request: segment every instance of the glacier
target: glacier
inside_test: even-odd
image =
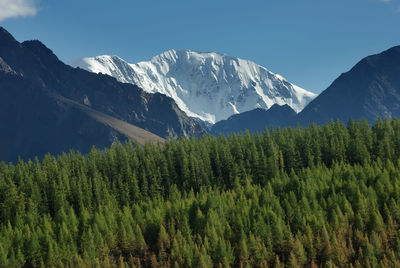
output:
[[[164,94],[174,99],[180,109],[190,116],[212,124],[228,118],[232,115],[259,108],[268,109],[274,104],[283,105],[287,104],[298,113],[317,95],[291,83],[281,76],[270,71],[266,68],[251,61],[238,58],[215,52],[199,52],[191,50],[169,50],[154,57],[149,61],[145,61],[133,64],[129,63],[117,56],[103,55],[102,56],[81,58],[67,63],[73,67],[79,67],[95,73],[103,73],[114,77],[121,82],[135,84],[147,92]]]

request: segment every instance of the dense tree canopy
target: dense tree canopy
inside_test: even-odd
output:
[[[99,267],[230,267],[352,267],[400,266],[400,121],[396,119],[391,122],[378,120],[373,127],[364,121],[350,121],[347,126],[338,121],[318,127],[273,129],[254,135],[238,135],[172,140],[163,145],[148,145],[141,147],[118,143],[103,151],[94,149],[86,156],[73,152],[56,157],[48,155],[41,161],[36,160],[12,164],[0,163],[0,267],[40,266]]]

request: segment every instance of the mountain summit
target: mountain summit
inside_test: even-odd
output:
[[[350,119],[355,120],[365,119],[370,123],[375,123],[378,118],[386,118],[390,120],[396,118],[400,118],[400,46],[396,46],[377,54],[366,57],[360,61],[352,68],[347,72],[342,74],[324,91],[309,104],[299,114],[290,113],[288,107],[278,106],[267,111],[261,111],[257,109],[238,115],[231,116],[228,120],[224,120],[212,126],[212,132],[217,135],[221,133],[242,132],[247,129],[253,132],[262,131],[267,126],[281,127],[298,125],[307,126],[313,123],[320,124],[328,123],[329,121],[338,119],[343,122],[347,123]]]
[[[160,143],[164,142],[164,138],[173,138],[183,136],[199,136],[207,133],[202,124],[190,118],[182,111],[178,107],[172,99],[162,94],[150,94],[145,92],[137,86],[118,82],[115,78],[105,75],[96,74],[80,69],[75,69],[61,62],[53,52],[39,41],[26,41],[21,43],[15,40],[5,29],[0,27],[0,127],[0,161],[16,161],[19,155],[24,159],[32,158],[36,156],[41,157],[47,153],[57,154],[68,151],[73,148],[85,154],[89,152],[93,146],[100,148],[109,147],[113,142],[131,140],[135,143],[143,145],[147,142]]]
[[[232,57],[215,52],[203,53],[190,50],[169,50],[153,58],[149,61],[131,64],[116,56],[105,55],[92,58],[82,58],[68,63],[75,67],[79,67],[97,73],[103,73],[114,77],[122,82],[135,84],[152,94],[158,92],[173,98],[179,107],[188,115],[213,124],[230,116],[257,108],[267,109],[276,104],[282,105],[286,104],[299,113],[316,95],[290,83],[286,79],[251,61]]]
[[[395,46],[381,53],[369,56],[363,59],[359,62],[349,71],[341,75],[324,91],[303,110],[299,115],[298,121],[303,125],[307,125],[311,123],[315,123],[319,124],[328,122],[331,119],[339,119],[346,122],[350,119],[366,119],[373,124],[378,117],[392,119],[395,117],[400,117],[400,46]]]

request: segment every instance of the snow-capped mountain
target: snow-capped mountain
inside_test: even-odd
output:
[[[92,72],[108,74],[123,82],[136,84],[148,92],[154,93],[158,92],[173,98],[181,110],[191,116],[213,124],[218,121],[226,119],[232,115],[259,108],[269,109],[273,104],[282,105],[286,104],[293,108],[296,112],[300,112],[316,95],[301,88],[289,82],[284,78],[253,62],[213,52],[209,53],[204,53],[188,50],[169,50],[153,58],[149,61],[131,64],[116,56],[105,55],[92,58],[82,58],[68,63],[74,67],[79,67]]]

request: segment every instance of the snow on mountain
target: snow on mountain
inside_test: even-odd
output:
[[[251,61],[232,57],[214,52],[204,53],[188,50],[169,50],[153,58],[149,61],[131,64],[116,56],[105,55],[92,58],[82,58],[69,63],[72,67],[79,67],[95,73],[103,73],[114,77],[122,82],[135,84],[147,91],[153,93],[159,92],[173,98],[179,107],[190,116],[212,123],[225,119],[232,115],[259,108],[269,109],[273,104],[283,105],[287,104],[299,113],[316,95],[290,83],[286,79]]]

